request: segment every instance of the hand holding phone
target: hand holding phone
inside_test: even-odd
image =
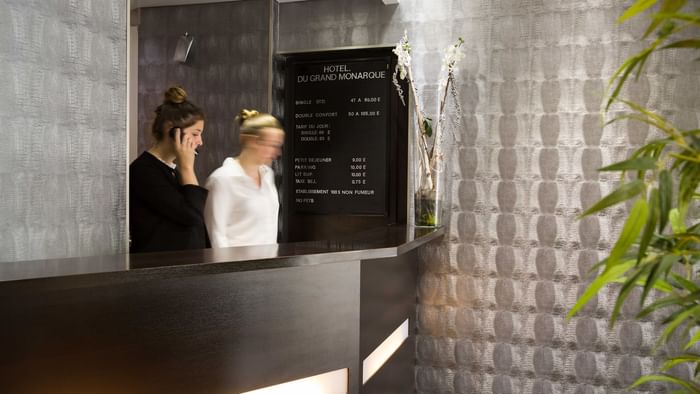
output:
[[[194,165],[195,157],[197,154],[196,149],[196,145],[191,135],[186,134],[183,129],[176,127],[169,129],[168,134],[173,141],[176,157],[176,161],[182,172],[183,171],[191,170]]]
[[[170,138],[174,140],[176,136],[176,132],[179,131],[180,131],[180,142],[181,144],[184,140],[184,135],[185,135],[180,128],[176,127],[174,127],[169,130],[169,134]]]

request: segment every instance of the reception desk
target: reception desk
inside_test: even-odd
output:
[[[417,266],[420,247],[442,236],[443,229],[419,229],[403,226],[388,226],[343,239],[249,247],[7,263],[0,263],[0,393],[241,393],[335,370],[347,370],[347,393],[414,393],[414,343]],[[371,379],[363,379],[363,361],[407,319],[409,337]]]

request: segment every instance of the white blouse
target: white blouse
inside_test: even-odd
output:
[[[278,195],[274,180],[274,174],[271,168],[267,166],[260,166],[259,170],[261,182],[260,188],[255,184],[254,180],[247,176],[237,160],[232,158],[226,158],[221,167],[215,170],[206,181],[205,186],[209,191],[204,211],[204,217],[211,243],[213,248],[267,244],[277,243],[279,203]]]

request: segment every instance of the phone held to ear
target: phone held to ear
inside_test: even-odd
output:
[[[174,127],[169,130],[169,134],[170,138],[174,140],[176,135],[176,131],[181,129],[177,128],[179,127]],[[180,137],[180,142],[182,143],[184,140],[184,133],[181,132]]]
[[[174,127],[169,130],[169,134],[170,138],[174,140],[176,135],[176,131],[181,129],[177,127]],[[181,131],[180,137],[180,141],[181,143],[185,141],[184,140],[185,133]],[[195,148],[194,154],[197,155],[199,154]]]

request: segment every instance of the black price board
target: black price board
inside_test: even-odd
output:
[[[292,149],[290,161],[292,177],[289,184],[292,211],[302,213],[387,214],[387,164],[389,104],[392,73],[390,56],[378,58],[310,61],[292,63],[289,83],[293,84],[288,127],[292,137]]]

